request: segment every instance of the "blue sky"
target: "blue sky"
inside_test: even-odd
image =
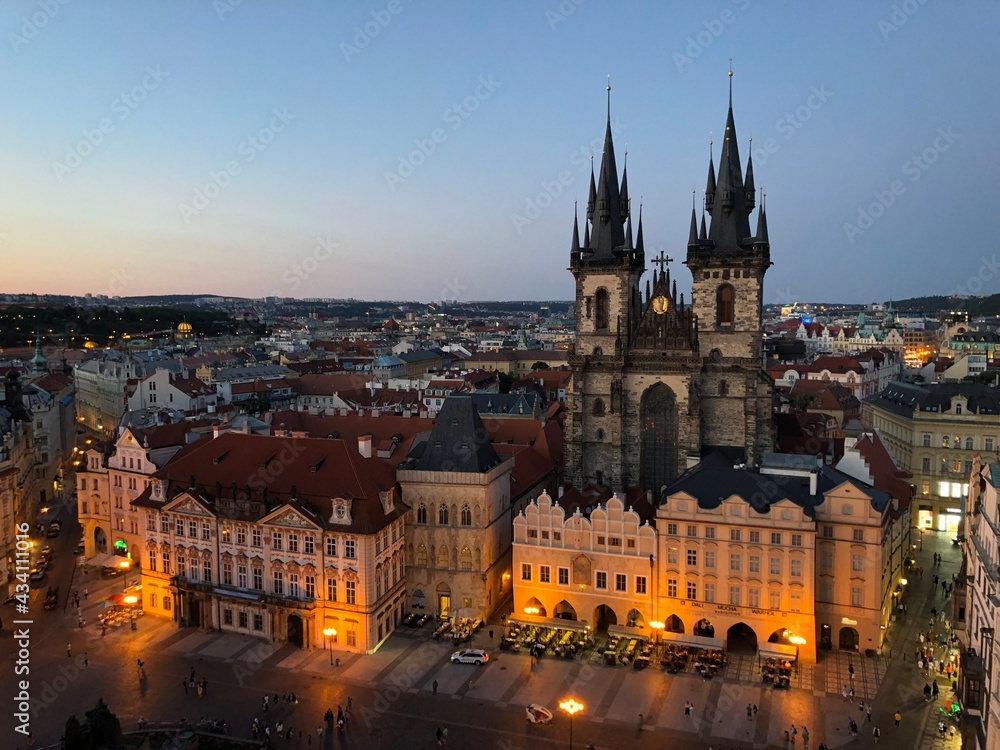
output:
[[[734,109],[743,162],[752,135],[757,185],[766,187],[773,262],[766,284],[765,302],[808,300],[864,302],[950,292],[991,293],[999,290],[992,238],[997,236],[998,113],[993,36],[1000,17],[997,3],[925,0],[822,3],[714,2],[491,2],[203,0],[149,1],[12,0],[0,10],[5,115],[0,120],[0,232],[6,265],[0,291],[109,294],[194,293],[395,299],[570,299],[574,288],[567,266],[575,199],[586,204],[591,143],[600,159],[609,72],[619,169],[626,146],[633,208],[642,196],[646,248],[683,260],[693,190],[704,190],[709,140],[725,127],[729,58],[733,58]]]

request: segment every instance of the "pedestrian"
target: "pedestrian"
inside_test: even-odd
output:
[[[318,725],[316,730],[317,740],[321,740],[323,733],[323,729],[322,725]]]
[[[106,636],[107,628],[102,622],[102,626],[101,637],[103,638]]]
[[[871,723],[872,721],[872,707],[870,703],[867,707],[866,712],[866,719],[867,723]]]
[[[438,681],[435,679],[432,683],[432,694],[436,696],[437,695],[438,687]]]
[[[880,729],[876,724],[873,728],[872,733],[874,741],[874,744],[878,744],[880,737]]]
[[[935,698],[938,697],[939,693],[939,689],[937,681],[935,680],[932,684],[932,693]]]
[[[684,708],[684,715],[686,716],[690,716],[691,714],[691,705],[690,701],[685,701]]]
[[[89,662],[88,653],[84,651],[83,657],[83,661],[84,667],[89,667]]]
[[[351,696],[348,696],[347,701],[347,710],[348,714],[352,709],[353,705],[353,700]]]
[[[89,597],[89,589],[85,587],[84,590],[84,598],[86,601]]]
[[[207,678],[203,678],[200,684],[202,694],[207,694]]]
[[[185,694],[188,694],[188,682],[186,679],[182,679],[182,685],[184,689]]]
[[[797,729],[793,723],[790,729],[790,738],[791,744],[795,745],[795,740],[797,733]]]
[[[901,713],[897,710],[894,714],[894,722],[896,727],[900,726],[901,718],[902,718]]]
[[[752,721],[753,714],[751,704],[748,703],[746,711],[747,715],[747,719],[748,721]]]
[[[842,691],[843,700],[846,702],[848,699],[848,689],[846,684],[842,687]]]
[[[190,682],[194,682],[195,678],[195,668],[192,666],[190,670],[189,680]]]
[[[436,728],[436,738],[438,746],[443,746],[443,731],[441,727]]]
[[[755,717],[758,713],[758,706],[755,704],[753,704],[753,713]]]
[[[807,748],[808,743],[809,739],[809,733],[807,727],[803,726],[802,734],[803,738],[803,746]]]
[[[494,636],[494,632],[491,628],[488,632],[490,642],[492,642]]]
[[[853,687],[850,690],[849,695],[850,701],[852,704],[855,697],[855,691]]]
[[[67,641],[66,648],[66,653],[67,657],[71,658],[72,657],[71,644]]]
[[[275,724],[275,729],[278,734],[281,734],[283,730],[283,722],[279,721]]]

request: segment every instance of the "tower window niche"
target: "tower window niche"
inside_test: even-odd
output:
[[[597,291],[595,296],[596,316],[596,328],[599,330],[607,330],[609,326],[609,298],[607,290],[602,288]]]
[[[603,400],[599,398],[596,398],[593,404],[592,411],[592,415],[596,417],[600,417],[604,416],[605,412],[605,406]]]
[[[733,325],[734,319],[734,288],[730,284],[725,284],[720,286],[717,292],[717,325],[724,326],[728,326]]]

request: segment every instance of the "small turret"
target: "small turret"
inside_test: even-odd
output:
[[[619,211],[622,218],[629,218],[630,204],[628,193],[627,172],[627,146],[623,165],[623,172],[619,197]]]
[[[705,208],[710,215],[712,214],[717,186],[715,173],[713,153],[713,142],[710,140],[710,161],[708,171],[708,176],[705,194]]]

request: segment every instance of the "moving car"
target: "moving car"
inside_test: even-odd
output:
[[[452,663],[458,664],[460,663],[480,665],[488,661],[489,657],[488,653],[483,650],[477,649],[467,649],[453,653],[451,659]]]
[[[46,595],[43,606],[45,610],[55,609],[58,605],[58,591],[55,589],[49,589]]]

